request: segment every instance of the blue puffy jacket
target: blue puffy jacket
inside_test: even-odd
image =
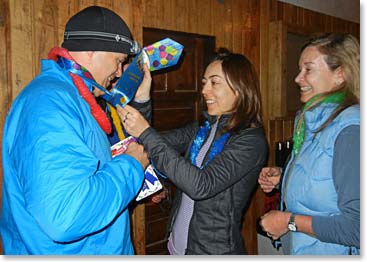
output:
[[[348,216],[354,223],[347,226],[351,227],[359,227],[359,209],[354,211],[355,204],[351,203],[344,203],[345,206],[343,211],[348,214],[343,214],[339,207],[341,204],[338,198],[337,186],[340,192],[356,190],[355,188],[343,188],[345,185],[335,185],[333,178],[333,161],[335,141],[339,134],[347,127],[353,125],[360,125],[360,110],[359,105],[350,106],[339,114],[325,129],[315,135],[316,130],[326,121],[337,105],[332,103],[324,103],[305,113],[305,138],[301,150],[295,159],[293,153],[284,175],[282,186],[282,210],[284,202],[288,211],[295,214],[306,215],[314,217],[324,217],[330,219],[330,225],[333,225],[333,218],[339,215]],[[339,255],[358,254],[359,250],[350,243],[342,243],[340,238],[333,239],[332,242],[326,242],[301,232],[289,232],[282,237],[283,249],[286,254],[297,255]],[[335,231],[343,235],[343,228],[327,228],[327,230]],[[354,202],[360,201],[358,197]],[[297,123],[298,118],[297,116],[295,123]],[[337,233],[330,234],[337,236]],[[351,174],[345,174],[346,177]],[[313,220],[313,228],[315,221]]]
[[[144,172],[139,162],[131,156],[121,155],[112,159],[108,139],[91,114],[89,106],[79,94],[67,72],[61,70],[53,60],[43,60],[42,71],[20,94],[14,102],[8,114],[4,128],[2,144],[3,170],[2,214],[0,224],[1,235],[5,254],[134,254],[130,236],[130,226],[128,204],[137,194],[143,182]]]

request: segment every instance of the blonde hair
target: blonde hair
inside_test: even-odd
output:
[[[325,61],[329,67],[331,71],[333,71],[340,67],[344,73],[345,82],[340,86],[339,91],[345,91],[353,93],[359,100],[360,94],[360,47],[359,42],[354,36],[350,34],[340,33],[327,33],[315,38],[310,40],[303,48],[304,49],[311,46],[315,46],[325,57]]]
[[[331,71],[334,71],[341,67],[344,74],[344,81],[337,90],[323,94],[324,97],[332,93],[339,92],[345,92],[346,98],[332,113],[322,126],[316,131],[316,133],[321,131],[346,108],[355,104],[359,104],[360,78],[360,46],[358,40],[350,34],[340,33],[328,33],[312,39],[303,46],[302,51],[308,47],[313,46],[317,48],[319,52],[325,56],[325,61]]]

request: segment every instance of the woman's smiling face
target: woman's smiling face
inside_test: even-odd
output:
[[[309,100],[314,96],[318,94],[325,93],[333,90],[337,88],[343,80],[339,74],[340,70],[331,71],[327,64],[325,60],[325,56],[319,52],[316,46],[311,46],[304,49],[299,60],[299,67],[300,71],[298,75],[296,76],[295,81],[299,86],[300,90],[300,98],[301,102],[305,103]]]
[[[222,65],[221,61],[215,61],[210,64],[206,67],[205,73],[202,79],[202,94],[207,106],[208,112],[209,115],[218,116],[232,112],[234,110],[234,106],[237,99],[237,96],[233,89],[230,87],[226,80],[222,69]]]

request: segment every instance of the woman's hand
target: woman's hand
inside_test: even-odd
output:
[[[268,236],[275,240],[276,239],[277,239],[283,235],[288,232],[288,222],[291,215],[292,214],[288,212],[284,212],[276,210],[273,210],[261,216],[260,225],[265,232],[267,232]]]
[[[263,167],[261,171],[258,180],[258,184],[259,182],[260,186],[265,193],[269,193],[270,192],[279,184],[281,175],[281,171],[279,167]]]
[[[151,84],[152,80],[148,65],[144,63],[143,67],[144,73],[144,77],[142,82],[136,92],[134,100],[135,99],[139,101],[146,101],[150,99],[150,94]]]
[[[123,125],[125,129],[128,133],[129,134],[137,138],[142,134],[144,130],[145,130],[150,126],[149,124],[139,111],[132,107],[128,105],[127,104],[124,108],[118,105],[116,108],[118,114]]]

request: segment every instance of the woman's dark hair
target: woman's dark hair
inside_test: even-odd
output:
[[[333,71],[339,68],[343,69],[344,81],[337,90],[323,94],[322,96],[326,96],[332,93],[339,92],[341,91],[346,93],[346,99],[338,106],[327,120],[315,133],[319,132],[322,130],[332,121],[346,108],[354,104],[358,104],[359,100],[355,94],[359,95],[360,85],[360,48],[358,40],[350,34],[340,33],[325,33],[311,39],[303,46],[302,51],[309,47],[316,47],[319,52],[324,55],[324,59],[330,70]]]
[[[222,68],[225,79],[230,88],[235,92],[237,91],[238,96],[233,108],[233,113],[227,126],[223,128],[227,131],[234,132],[239,130],[240,128],[255,127],[263,126],[263,123],[261,113],[261,97],[258,78],[255,70],[248,58],[243,55],[232,53],[227,48],[219,48],[210,61],[210,63],[217,61],[221,61]]]

